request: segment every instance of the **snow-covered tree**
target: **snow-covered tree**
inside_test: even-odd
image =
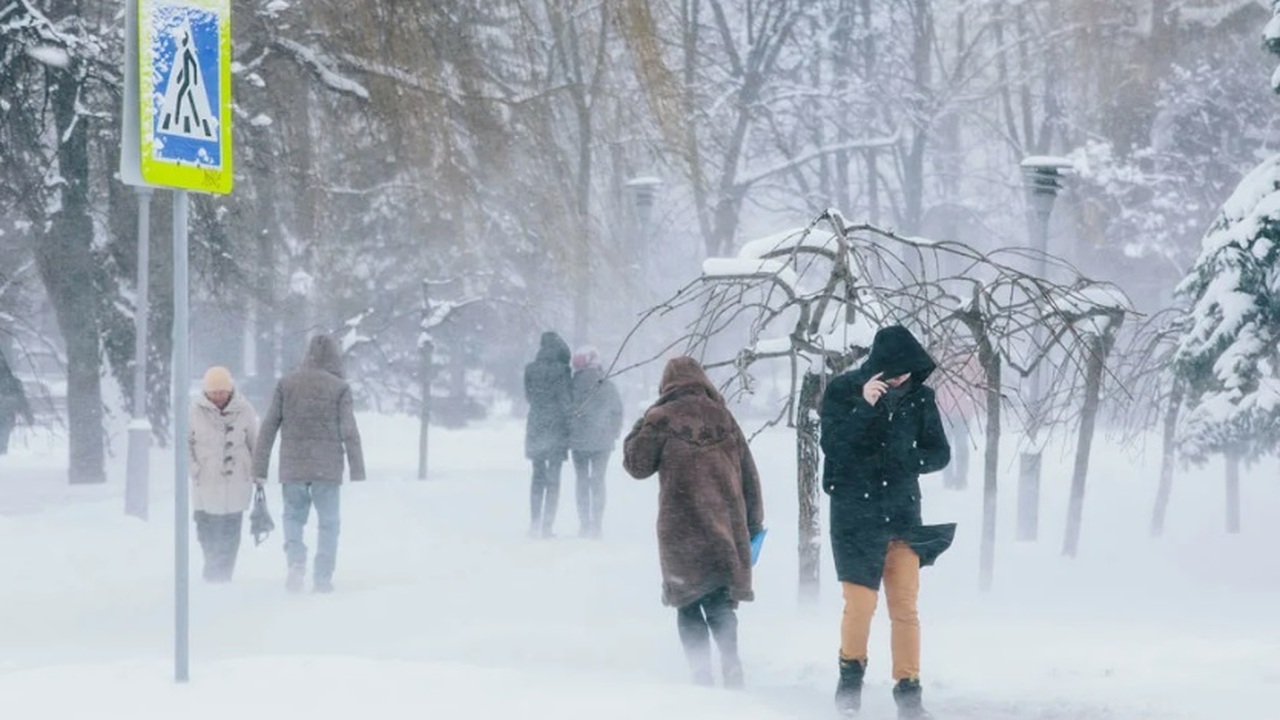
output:
[[[93,211],[103,204],[107,174],[100,169],[100,154],[115,146],[110,130],[111,109],[118,80],[119,34],[111,23],[106,3],[20,0],[0,7],[0,212],[26,242],[57,319],[65,345],[70,443],[69,479],[73,482],[105,482],[105,440],[102,383],[103,336],[111,330],[105,321],[118,305],[110,259],[103,251],[105,237],[94,224]]]
[[[1249,461],[1276,450],[1280,435],[1280,211],[1280,156],[1273,157],[1248,174],[1223,207],[1221,214],[1204,237],[1201,254],[1177,292],[1190,306],[1189,328],[1180,341],[1175,370],[1187,386],[1187,408],[1179,434],[1183,456],[1198,463],[1215,454],[1226,454],[1230,462]],[[1229,529],[1238,530],[1238,505],[1229,519]],[[1232,506],[1239,499],[1231,482]]]
[[[1170,67],[1169,76],[1160,81],[1148,143],[1121,154],[1113,140],[1092,137],[1070,154],[1077,171],[1072,184],[1073,199],[1079,208],[1079,231],[1085,242],[1101,251],[1092,265],[1116,264],[1142,269],[1148,283],[1165,291],[1145,294],[1155,308],[1168,304],[1168,291],[1197,256],[1206,225],[1212,222],[1223,198],[1259,160],[1258,147],[1273,138],[1273,100],[1258,81],[1259,62],[1255,48],[1229,44]]]
[[[1177,291],[1189,306],[1188,329],[1179,342],[1175,371],[1185,384],[1187,408],[1178,433],[1184,458],[1203,463],[1210,455],[1223,454],[1227,457],[1227,531],[1239,532],[1239,464],[1276,451],[1280,441],[1280,215],[1280,154],[1264,161],[1240,182],[1203,238],[1200,255]],[[1280,56],[1280,1],[1273,3],[1273,16],[1264,33],[1264,46],[1271,52]]]

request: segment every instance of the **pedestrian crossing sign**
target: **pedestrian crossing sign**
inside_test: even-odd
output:
[[[232,188],[232,153],[230,0],[138,0],[139,87],[141,176],[150,185],[225,194]]]

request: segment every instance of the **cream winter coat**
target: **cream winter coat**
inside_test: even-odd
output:
[[[253,494],[252,459],[258,432],[258,417],[249,402],[236,393],[225,408],[221,411],[203,394],[192,403],[189,440],[190,456],[190,474],[193,484],[192,500],[194,510],[214,514],[226,514],[244,512],[249,508]]]

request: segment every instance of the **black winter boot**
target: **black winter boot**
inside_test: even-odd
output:
[[[677,614],[679,635],[689,664],[693,682],[698,685],[709,686],[713,684],[711,660],[711,639],[709,630],[700,604],[696,602],[679,609]]]
[[[727,590],[722,589],[708,596],[701,601],[707,623],[720,654],[724,687],[738,690],[744,686],[744,675],[738,647],[738,623],[734,603],[731,599]]]
[[[903,679],[898,682],[893,689],[893,695],[898,707],[898,720],[932,720],[932,716],[922,706],[922,688],[918,679]]]
[[[835,704],[838,712],[845,715],[856,715],[861,708],[861,694],[866,668],[866,661],[839,659],[839,680],[835,695]]]

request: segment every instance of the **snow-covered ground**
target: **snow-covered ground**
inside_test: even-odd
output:
[[[151,521],[123,516],[123,457],[114,458],[109,485],[71,488],[63,482],[65,448],[58,438],[30,437],[0,463],[0,699],[5,716],[28,718],[355,718],[717,718],[831,718],[840,604],[825,548],[823,599],[812,607],[796,602],[794,451],[786,431],[771,431],[753,444],[764,475],[770,536],[755,579],[758,599],[739,611],[748,690],[731,692],[689,686],[671,609],[661,607],[653,525],[657,487],[625,477],[614,455],[604,541],[577,540],[570,468],[566,468],[556,541],[527,540],[527,474],[519,422],[497,421],[465,431],[433,431],[432,480],[416,482],[416,425],[405,417],[361,416],[371,480],[344,489],[342,538],[334,596],[286,595],[279,532],[258,548],[246,537],[234,583],[221,587],[192,582],[191,683],[172,683],[172,460],[163,450],[154,453]],[[1280,473],[1272,462],[1249,470],[1244,481],[1244,533],[1225,536],[1220,466],[1178,476],[1165,539],[1146,536],[1158,464],[1103,445],[1095,454],[1079,559],[1059,556],[1071,453],[1055,451],[1047,460],[1040,543],[1012,543],[1015,455],[1006,452],[996,589],[984,595],[976,586],[981,503],[980,458],[974,453],[970,491],[944,492],[939,478],[926,478],[926,520],[961,522],[957,545],[923,576],[925,699],[939,720],[1276,719],[1280,672]],[[892,718],[886,617],[876,618],[865,718]],[[278,488],[269,495],[279,518]]]

